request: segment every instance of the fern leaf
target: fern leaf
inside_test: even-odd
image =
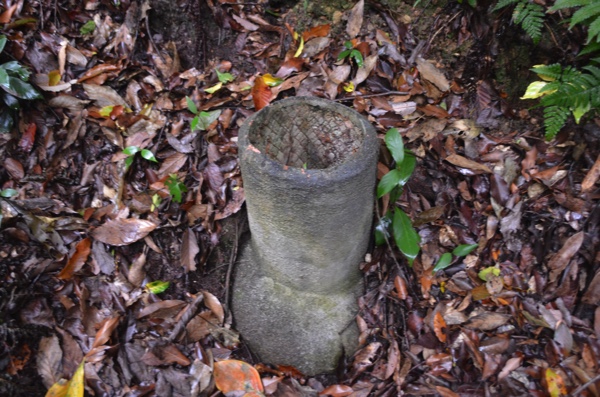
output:
[[[591,18],[600,18],[600,2],[595,2],[585,6],[576,11],[571,18],[570,24],[570,28],[572,28],[576,25]]]
[[[542,36],[542,29],[544,20],[544,16],[543,7],[537,4],[528,4],[527,9],[528,9],[528,13],[521,24],[526,33],[530,36],[535,44],[539,42]]]
[[[569,115],[569,109],[563,107],[557,106],[549,106],[544,109],[544,117],[545,135],[547,140],[552,140],[564,125]]]
[[[500,0],[492,10],[492,11],[496,11],[506,7],[513,4],[518,3],[522,0]]]
[[[535,66],[530,70],[537,74],[545,80],[558,80],[562,75],[562,66],[557,63],[549,65],[541,65]]]
[[[580,56],[593,53],[598,52],[600,51],[600,42],[594,42],[587,44],[583,49],[578,55],[579,56]],[[600,37],[598,37],[598,40],[600,40]],[[589,32],[588,34],[588,39],[589,37]]]
[[[600,39],[600,17],[598,17],[589,25],[588,30],[588,35],[586,43],[587,44],[589,45],[595,38],[596,40],[596,45]]]
[[[591,4],[592,0],[557,0],[555,3],[548,11],[551,12],[566,8],[570,8],[574,7],[585,6]]]

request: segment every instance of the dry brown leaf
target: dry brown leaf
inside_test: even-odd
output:
[[[513,357],[513,358],[508,359],[504,367],[498,376],[498,380],[501,380],[506,377],[513,371],[520,367],[523,359],[522,357]]]
[[[456,166],[469,169],[475,172],[479,172],[492,173],[492,172],[487,166],[468,159],[462,156],[455,154],[447,156],[445,160]]]
[[[482,313],[470,318],[468,322],[464,325],[468,328],[477,329],[485,331],[492,330],[501,326],[505,324],[511,317],[511,316],[503,314],[491,312],[484,312]]]
[[[222,324],[224,320],[224,310],[221,304],[216,296],[207,291],[202,291],[204,298],[204,303],[208,309],[210,309],[217,318],[219,324]]]
[[[161,164],[160,169],[156,172],[159,179],[165,178],[171,174],[176,173],[184,166],[187,160],[187,155],[183,153],[177,152],[164,159]]]
[[[600,154],[597,158],[591,169],[589,170],[581,184],[582,192],[587,192],[591,190],[594,186],[600,177]]]
[[[409,296],[408,293],[406,280],[402,277],[398,275],[397,275],[394,280],[394,286],[395,286],[398,298],[402,300],[406,300]]]
[[[320,396],[324,396],[328,395],[334,397],[344,397],[349,395],[353,393],[354,391],[351,387],[346,385],[335,384],[330,386],[329,386],[319,393]]]
[[[367,57],[364,61],[363,66],[358,69],[355,76],[352,80],[353,85],[356,87],[367,79],[375,67],[378,61],[378,55],[376,54]]]
[[[195,233],[188,227],[183,234],[181,248],[181,264],[184,269],[186,273],[196,270],[196,265],[195,258],[200,250]]]
[[[346,31],[350,38],[355,38],[359,33],[363,22],[364,6],[364,0],[360,0],[352,9],[348,18],[348,22],[347,24]]]
[[[385,379],[389,378],[396,372],[400,365],[401,359],[401,354],[397,339],[393,339],[388,350],[387,363],[385,373]]]
[[[449,113],[444,109],[438,106],[431,104],[427,104],[423,106],[419,106],[418,109],[420,111],[427,116],[431,116],[439,118],[446,118],[450,117]]]
[[[597,305],[600,300],[600,272],[596,272],[596,273],[590,284],[588,286],[583,296],[582,301],[585,303],[592,305]]]
[[[76,247],[75,252],[69,259],[66,265],[57,276],[58,279],[65,280],[70,279],[75,273],[81,269],[87,260],[89,255],[91,251],[91,241],[89,238],[85,238],[78,243]]]
[[[48,388],[60,379],[61,375],[60,368],[61,370],[61,363],[63,354],[59,344],[58,338],[55,334],[49,337],[42,337],[39,344],[36,360],[38,374],[40,375],[45,386]]]
[[[119,322],[120,316],[115,316],[117,317],[106,318],[101,324],[97,332],[93,343],[92,348],[98,347],[104,345],[109,340],[112,333],[117,327]]]
[[[83,84],[84,90],[87,96],[95,102],[97,106],[102,107],[114,105],[121,105],[125,108],[129,108],[128,104],[125,101],[115,90],[110,87],[90,84]]]
[[[272,93],[270,88],[264,80],[262,76],[258,76],[255,80],[254,84],[251,90],[251,92],[255,108],[256,111],[260,110],[268,105],[272,101],[273,97]]]
[[[109,245],[118,246],[128,245],[140,240],[147,236],[152,231],[158,226],[150,221],[139,219],[131,218],[129,219],[122,219],[110,220],[104,224],[92,231],[91,235],[95,239]]]
[[[146,365],[155,366],[174,364],[178,364],[183,366],[187,366],[191,364],[191,362],[177,347],[172,344],[168,344],[162,346],[156,345],[149,350],[142,356],[142,360]]]
[[[442,397],[460,397],[460,394],[454,392],[450,389],[442,386],[435,386],[436,390],[440,395]]]
[[[228,217],[236,213],[240,210],[245,200],[244,188],[240,187],[236,189],[232,189],[232,196],[230,200],[228,200],[226,206],[222,209],[215,212],[215,220],[220,220]]]
[[[429,62],[418,56],[416,60],[417,65],[421,78],[426,80],[434,84],[437,88],[443,92],[450,90],[450,85],[448,81],[442,72]]]
[[[139,287],[142,285],[143,281],[146,276],[146,272],[144,268],[146,261],[147,257],[145,252],[143,252],[133,260],[129,269],[127,276],[128,281],[135,287]]]
[[[437,311],[434,316],[433,323],[434,332],[436,336],[440,342],[445,343],[447,338],[446,331],[447,333],[447,326],[443,316],[440,311]]]
[[[19,181],[23,178],[25,174],[22,164],[17,160],[9,157],[4,160],[4,166],[5,170],[9,173],[12,179]]]
[[[563,246],[549,261],[547,266],[550,270],[549,279],[550,282],[554,282],[560,274],[566,267],[571,259],[577,252],[580,248],[584,239],[584,232],[578,232],[566,240]]]
[[[186,304],[186,303],[180,300],[166,300],[153,303],[145,307],[137,314],[137,318],[139,319],[147,316],[151,316],[153,318],[174,318],[181,310]]]
[[[346,80],[349,76],[351,72],[351,65],[342,65],[340,66],[335,66],[329,74],[328,79],[324,87],[325,92],[330,99],[335,99],[337,95],[338,91],[338,86]]]
[[[302,37],[304,41],[304,42],[308,42],[310,39],[318,37],[326,37],[329,33],[331,29],[331,24],[325,24],[323,25],[319,25],[309,29],[309,30],[302,33]]]

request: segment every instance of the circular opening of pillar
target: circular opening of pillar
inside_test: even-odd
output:
[[[354,115],[345,107],[334,102],[313,98],[302,100],[284,100],[273,104],[261,110],[257,115],[248,132],[248,138],[251,144],[271,159],[287,166],[300,168],[317,169],[325,169],[339,164],[345,161],[348,157],[357,152],[363,143],[364,131]]]

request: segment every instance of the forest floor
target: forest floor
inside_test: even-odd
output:
[[[0,134],[0,342],[0,396],[41,396],[61,379],[73,380],[52,392],[104,396],[208,396],[220,393],[215,384],[216,363],[238,359],[254,365],[263,380],[249,384],[273,396],[600,396],[600,196],[597,182],[600,171],[600,119],[567,125],[554,141],[545,141],[540,110],[519,98],[534,75],[527,70],[535,63],[559,62],[577,36],[558,36],[562,54],[546,43],[534,46],[509,23],[510,16],[494,16],[466,4],[436,2],[418,5],[384,0],[366,3],[190,1],[17,1],[0,4],[0,33],[8,37],[0,62],[17,61],[33,72],[29,79],[42,98],[21,103],[9,132]],[[374,125],[382,142],[379,178],[395,165],[382,140],[389,128],[397,128],[417,160],[416,169],[396,203],[380,198],[374,224],[395,206],[409,215],[420,237],[420,253],[411,266],[392,242],[371,248],[369,261],[361,265],[366,286],[357,317],[360,349],[346,358],[335,375],[309,377],[281,363],[260,363],[245,345],[229,310],[230,267],[234,266],[238,243],[246,229],[243,182],[236,153],[239,126],[256,110],[284,97],[309,95],[333,99],[357,110]],[[444,255],[465,244],[478,245],[468,256],[452,256],[441,270],[431,271]],[[238,395],[224,382],[218,387],[229,395]],[[241,377],[242,366],[230,370]]]

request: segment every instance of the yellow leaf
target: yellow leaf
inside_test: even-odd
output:
[[[110,117],[111,114],[114,108],[114,106],[113,105],[109,105],[100,109],[99,114],[104,117]]]
[[[588,102],[587,106],[580,106],[572,110],[573,115],[577,124],[579,124],[581,117],[591,109],[591,104],[589,103]]]
[[[64,380],[59,381],[53,385],[51,387],[46,394],[45,397],[84,397],[84,366],[85,360],[83,360],[73,375],[72,379],[68,382],[64,382]]]
[[[343,87],[344,91],[349,92],[349,93],[354,91],[355,89],[354,83],[352,82],[347,82]]]
[[[542,81],[535,81],[528,86],[525,93],[520,99],[535,99],[545,95],[549,94],[554,91],[549,91],[539,92],[549,83]]]
[[[262,78],[265,84],[270,87],[274,87],[280,85],[283,81],[283,79],[277,78],[273,76],[270,74],[266,74],[262,76]]]
[[[550,368],[548,368],[545,373],[546,380],[548,392],[551,397],[558,397],[565,396],[567,393],[566,387],[564,381],[561,376]]]
[[[304,38],[302,37],[300,37],[300,43],[298,48],[294,56],[294,58],[296,58],[300,56],[303,50],[304,46]]]
[[[208,93],[212,94],[221,89],[223,84],[220,82],[215,85],[209,88],[206,88],[204,91]]]
[[[48,73],[48,85],[51,86],[55,86],[60,82],[61,76],[60,72],[58,70],[54,70]]]

